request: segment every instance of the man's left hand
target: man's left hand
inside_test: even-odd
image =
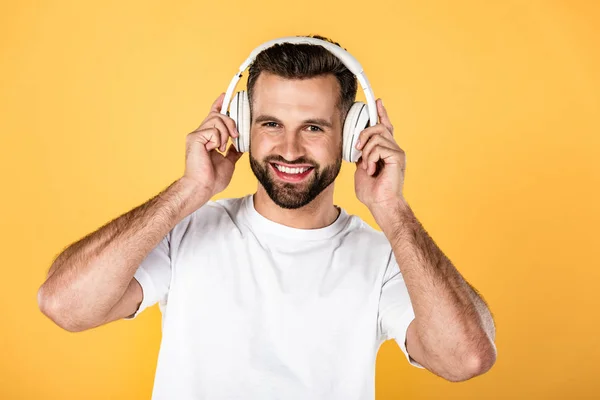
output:
[[[360,134],[357,149],[362,151],[362,157],[356,162],[355,181],[355,189],[357,198],[373,212],[373,208],[380,209],[393,206],[400,201],[404,201],[403,190],[406,157],[404,152],[396,142],[393,136],[393,128],[382,102],[379,98],[376,102],[379,119],[379,123],[363,130]]]

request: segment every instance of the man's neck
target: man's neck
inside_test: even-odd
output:
[[[339,216],[340,210],[333,205],[333,184],[323,191],[315,199],[305,206],[297,209],[286,209],[282,208],[272,201],[262,186],[259,183],[257,191],[253,196],[254,207],[256,211],[264,217],[272,221],[289,227],[301,229],[314,229],[323,228],[332,224]]]

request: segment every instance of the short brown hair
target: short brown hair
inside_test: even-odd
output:
[[[332,74],[336,77],[341,88],[340,96],[336,105],[340,111],[343,122],[356,97],[357,89],[357,80],[354,74],[334,55],[322,46],[306,44],[278,43],[260,52],[250,66],[247,85],[247,90],[252,116],[252,92],[257,79],[261,72],[265,71],[287,79],[305,79],[328,74]],[[320,35],[307,35],[311,37],[327,41],[342,48],[340,44]]]

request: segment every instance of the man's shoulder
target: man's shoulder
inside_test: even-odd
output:
[[[244,202],[249,195],[244,195],[246,196],[238,197],[224,198],[215,200],[211,200],[204,205],[203,207],[207,208],[214,212],[218,210],[226,210],[232,212],[239,212],[241,209]]]
[[[237,215],[243,211],[245,201],[248,196],[244,196],[240,197],[222,198],[220,199],[210,200],[192,214],[195,219],[220,219],[224,218],[233,220],[237,220]]]
[[[346,234],[352,237],[362,243],[376,244],[385,246],[389,246],[389,242],[383,232],[377,229],[372,226],[359,216],[354,214],[348,214],[350,222],[347,226],[348,228]]]
[[[204,227],[218,225],[218,222],[224,219],[229,220],[237,220],[237,216],[243,209],[244,200],[248,196],[243,196],[236,198],[227,198],[212,200],[210,200],[193,212],[185,217],[174,227],[173,231],[185,232],[192,228],[200,226]]]

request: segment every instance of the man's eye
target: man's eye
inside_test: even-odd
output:
[[[310,125],[309,128],[315,128],[315,130],[310,129],[312,130],[310,131],[316,132],[321,131],[323,130],[319,127],[318,126]]]
[[[277,123],[273,122],[267,122],[263,124],[263,126],[272,127],[276,127],[277,125]]]

